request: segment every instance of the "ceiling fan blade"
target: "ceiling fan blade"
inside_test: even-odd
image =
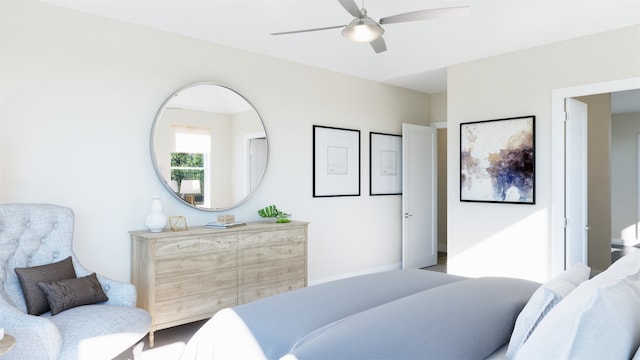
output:
[[[353,16],[357,18],[363,16],[362,12],[358,7],[355,1],[356,0],[338,0],[339,3]]]
[[[333,29],[342,28],[346,26],[347,25],[339,25],[335,26],[325,27],[320,28],[316,28],[299,30],[290,31],[280,32],[271,33],[271,35],[282,35],[300,33],[317,31]]]
[[[462,6],[460,7],[455,7],[432,9],[422,10],[404,13],[387,17],[381,18],[379,22],[381,24],[387,24],[414,21],[457,16],[464,16],[469,14],[469,6]]]
[[[385,51],[387,50],[385,41],[384,40],[382,36],[381,36],[376,39],[370,42],[370,44],[376,53],[380,53]]]

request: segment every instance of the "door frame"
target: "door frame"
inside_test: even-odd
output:
[[[640,88],[640,76],[625,79],[556,89],[552,90],[551,145],[552,150],[551,163],[552,186],[551,217],[551,268],[552,276],[558,274],[566,269],[566,254],[565,223],[565,189],[565,162],[564,158],[565,138],[564,125],[565,113],[564,109],[565,99],[569,98],[638,89]]]

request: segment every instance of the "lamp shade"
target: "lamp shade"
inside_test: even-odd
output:
[[[199,194],[201,193],[200,182],[199,180],[184,180],[184,178],[181,182],[180,191],[183,194]]]
[[[370,42],[380,37],[384,33],[384,29],[376,22],[372,19],[366,16],[352,20],[343,30],[341,34],[345,37],[353,41],[360,42]]]

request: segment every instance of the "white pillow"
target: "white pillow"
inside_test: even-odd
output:
[[[553,308],[541,322],[517,354],[516,359],[549,359],[553,358],[572,359],[606,359],[611,360],[620,359],[629,360],[640,344],[640,250],[624,257],[614,264],[606,271],[581,285]]]
[[[640,360],[640,347],[639,347],[634,356],[632,360]]]
[[[588,279],[590,274],[590,268],[582,264],[576,264],[565,271],[539,287],[532,296],[518,316],[511,337],[506,354],[506,359],[512,359],[533,332],[539,323],[550,310],[579,285]]]

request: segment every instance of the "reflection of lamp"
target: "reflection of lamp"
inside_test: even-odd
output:
[[[183,194],[186,201],[191,204],[195,206],[195,198],[194,194],[201,194],[200,181],[198,180],[181,180],[180,190],[181,194]]]

